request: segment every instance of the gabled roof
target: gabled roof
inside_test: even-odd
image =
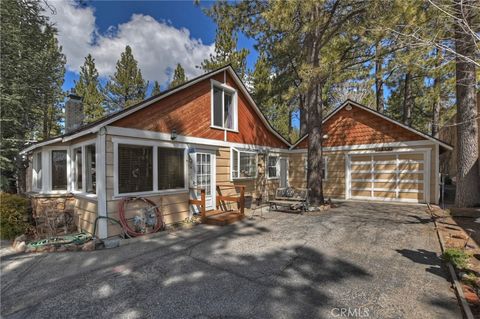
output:
[[[77,130],[33,144],[21,151],[21,154],[27,153],[38,147],[60,142],[65,142],[89,134],[98,132],[101,128],[153,104],[177,92],[187,88],[210,77],[222,72],[228,72],[232,77],[255,111],[262,121],[265,126],[276,136],[289,147],[292,145],[279,133],[272,127],[253,99],[242,81],[233,69],[230,64],[229,64],[220,68],[204,74],[188,81],[180,85],[167,90],[149,98],[130,107],[111,114],[101,119],[83,126]]]
[[[416,129],[406,125],[383,114],[364,105],[358,103],[347,98],[347,100],[325,117],[322,122],[323,124],[327,121],[338,112],[342,109],[348,105],[352,105],[369,112],[384,119],[393,123],[422,137],[450,150],[454,149],[452,146],[430,135],[424,133]],[[296,147],[304,140],[309,136],[306,134],[298,140],[292,145],[290,149],[294,149]]]

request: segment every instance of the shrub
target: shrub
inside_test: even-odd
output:
[[[447,261],[452,263],[457,269],[462,269],[466,267],[469,259],[470,255],[463,250],[462,249],[454,248],[448,248],[444,251],[443,255],[443,259]]]
[[[17,236],[26,232],[29,227],[27,220],[28,213],[30,208],[30,200],[26,198],[16,195],[0,192],[0,238],[5,239],[13,239]]]

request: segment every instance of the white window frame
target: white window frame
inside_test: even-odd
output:
[[[86,190],[86,147],[90,145],[95,146],[95,150],[96,166],[97,174],[96,178],[98,179],[98,173],[100,172],[98,164],[100,155],[98,151],[98,146],[95,139],[90,140],[75,144],[70,146],[70,150],[69,151],[70,155],[69,160],[70,173],[68,174],[69,182],[69,189],[72,194],[94,199],[97,198],[98,192],[98,182],[97,185],[96,193],[87,193]],[[82,190],[75,190],[75,163],[74,150],[81,147],[82,167]]]
[[[112,141],[114,149],[114,186],[114,194],[112,199],[118,199],[127,196],[135,196],[160,195],[184,193],[188,193],[189,189],[189,174],[188,170],[189,166],[188,157],[188,146],[185,144],[155,141],[132,138],[127,138],[113,137]],[[153,184],[152,191],[125,193],[119,193],[118,158],[118,144],[123,144],[137,146],[149,146],[153,148],[152,157],[153,162],[152,164]],[[184,188],[179,189],[159,190],[158,187],[158,147],[182,149],[184,150],[183,156],[184,160]]]
[[[216,129],[234,132],[238,132],[238,93],[234,88],[212,79],[211,82],[211,123],[210,127]],[[225,91],[232,94],[233,114],[234,118],[233,119],[233,128],[229,128],[223,127],[224,115],[225,95]],[[222,91],[222,126],[214,125],[214,88],[221,89]]]
[[[267,175],[267,179],[279,179],[280,177],[280,156],[277,154],[269,154],[267,157],[266,165]],[[273,157],[277,158],[276,165],[276,176],[270,176],[270,170],[269,172],[270,164],[269,166],[270,161],[268,160],[272,157]]]
[[[51,147],[44,148],[45,155],[47,156],[42,156],[43,161],[42,162],[42,170],[46,160],[48,169],[43,176],[47,180],[42,181],[44,193],[53,194],[65,194],[71,192],[71,157],[70,148],[67,146],[55,146]],[[53,171],[52,166],[52,151],[67,151],[67,156],[66,160],[67,164],[66,166],[67,174],[67,189],[63,190],[52,190],[52,175]]]
[[[258,175],[258,152],[249,150],[243,150],[238,148],[232,147],[231,146],[230,153],[231,153],[230,160],[230,177],[231,181],[238,180],[247,180],[256,179]],[[255,176],[249,177],[234,177],[233,174],[233,163],[234,151],[238,152],[237,153],[237,165],[238,163],[237,171],[239,175],[240,173],[240,154],[243,153],[255,154],[255,166],[256,164]]]

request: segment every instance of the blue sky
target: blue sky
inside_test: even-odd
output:
[[[105,65],[99,69],[101,75],[105,78],[114,71],[114,65],[126,43],[132,46],[133,52],[139,62],[143,72],[150,81],[157,80],[164,86],[168,83],[164,75],[171,76],[172,67],[178,62],[190,65],[191,70],[187,70],[187,75],[194,76],[201,74],[201,70],[194,70],[196,64],[209,55],[208,49],[212,50],[215,39],[216,24],[202,12],[202,7],[209,7],[213,2],[201,1],[199,6],[195,6],[192,1],[90,1],[81,6],[72,1],[55,2],[56,13],[51,17],[57,25],[61,44],[67,57],[67,71],[63,88],[67,90],[71,89],[78,78],[78,73],[83,57],[90,52],[98,63]],[[179,52],[177,61],[172,55],[176,48],[164,49],[160,48],[169,45],[167,40],[152,41],[152,34],[142,34],[146,29],[158,28],[157,34],[162,32],[175,34],[176,30],[183,30],[189,33],[186,37],[182,34],[173,35],[182,39],[180,45],[189,40],[201,42],[203,50],[192,50],[185,53]],[[240,34],[238,46],[250,50],[247,62],[249,68],[253,67],[257,58],[257,54],[253,47],[253,41]],[[150,56],[146,56],[144,60],[158,59],[158,65],[153,60],[142,68],[144,51],[161,50]],[[152,68],[159,68],[152,74],[148,74]],[[170,56],[169,61],[164,61],[165,54]],[[192,58],[184,59],[190,54],[196,56]],[[201,55],[190,51],[202,51]],[[75,44],[75,38],[80,40]],[[114,51],[108,48],[115,47]]]

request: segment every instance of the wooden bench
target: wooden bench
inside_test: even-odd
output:
[[[275,199],[269,201],[270,209],[278,210],[278,207],[288,207],[288,211],[296,211],[301,210],[302,212],[308,210],[308,189],[294,188],[289,187],[287,188],[278,188],[275,193]]]

